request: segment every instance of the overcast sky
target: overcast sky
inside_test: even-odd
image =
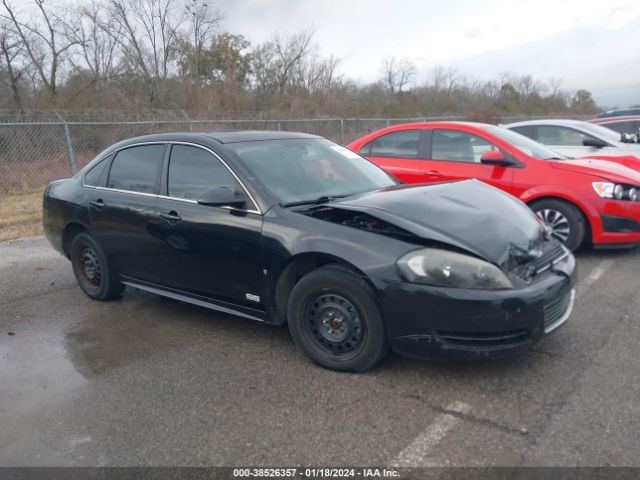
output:
[[[315,41],[324,55],[333,54],[342,59],[341,72],[357,80],[368,81],[378,78],[380,63],[385,55],[410,58],[418,67],[417,82],[425,81],[434,65],[456,66],[461,72],[484,78],[496,77],[500,72],[509,71],[520,74],[531,74],[540,79],[560,78],[564,89],[586,88],[592,91],[597,103],[610,106],[640,103],[640,1],[618,0],[483,0],[294,0],[217,0],[216,4],[224,14],[223,29],[244,35],[253,42],[262,42],[276,32],[290,33],[309,28],[315,29]]]

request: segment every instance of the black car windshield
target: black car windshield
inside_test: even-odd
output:
[[[395,185],[399,182],[369,161],[355,153],[326,139],[283,139],[233,143],[225,145],[236,153],[247,168],[283,203],[311,202],[322,198],[327,199],[342,197]]]
[[[569,158],[557,152],[556,152],[537,142],[525,136],[511,130],[500,127],[488,125],[484,127],[488,132],[496,136],[509,143],[527,155],[536,158],[546,160],[564,160]]]

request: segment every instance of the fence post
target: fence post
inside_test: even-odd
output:
[[[77,163],[69,126],[65,119],[55,110],[53,110],[56,115],[63,123],[69,159],[72,172],[75,175],[77,171]]]
[[[189,131],[192,132],[193,132],[193,122],[188,115],[182,108],[181,111],[181,112],[185,118],[189,123]]]
[[[345,142],[344,127],[344,119],[342,118],[339,119],[340,123],[340,131],[341,139],[341,143],[343,146]]]
[[[281,131],[281,122],[279,119],[277,123],[278,129],[278,131]]]

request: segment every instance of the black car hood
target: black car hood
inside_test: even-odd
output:
[[[366,213],[405,230],[423,239],[446,244],[468,251],[497,265],[503,265],[514,250],[525,253],[544,238],[544,228],[532,212],[525,204],[508,194],[477,180],[468,180],[459,182],[414,186],[402,185],[346,198],[331,203],[330,207]]]

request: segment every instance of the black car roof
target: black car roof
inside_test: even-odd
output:
[[[218,132],[206,133],[206,135],[222,143],[232,143],[250,141],[274,140],[289,139],[314,138],[322,138],[318,136],[306,133],[296,132],[268,131],[237,131],[235,132]]]
[[[227,132],[180,132],[156,134],[141,136],[125,140],[116,145],[121,146],[125,146],[129,144],[147,142],[170,141],[209,141],[213,139],[223,144],[250,141],[279,140],[292,139],[317,138],[323,138],[315,135],[297,132],[269,131],[231,131]]]

